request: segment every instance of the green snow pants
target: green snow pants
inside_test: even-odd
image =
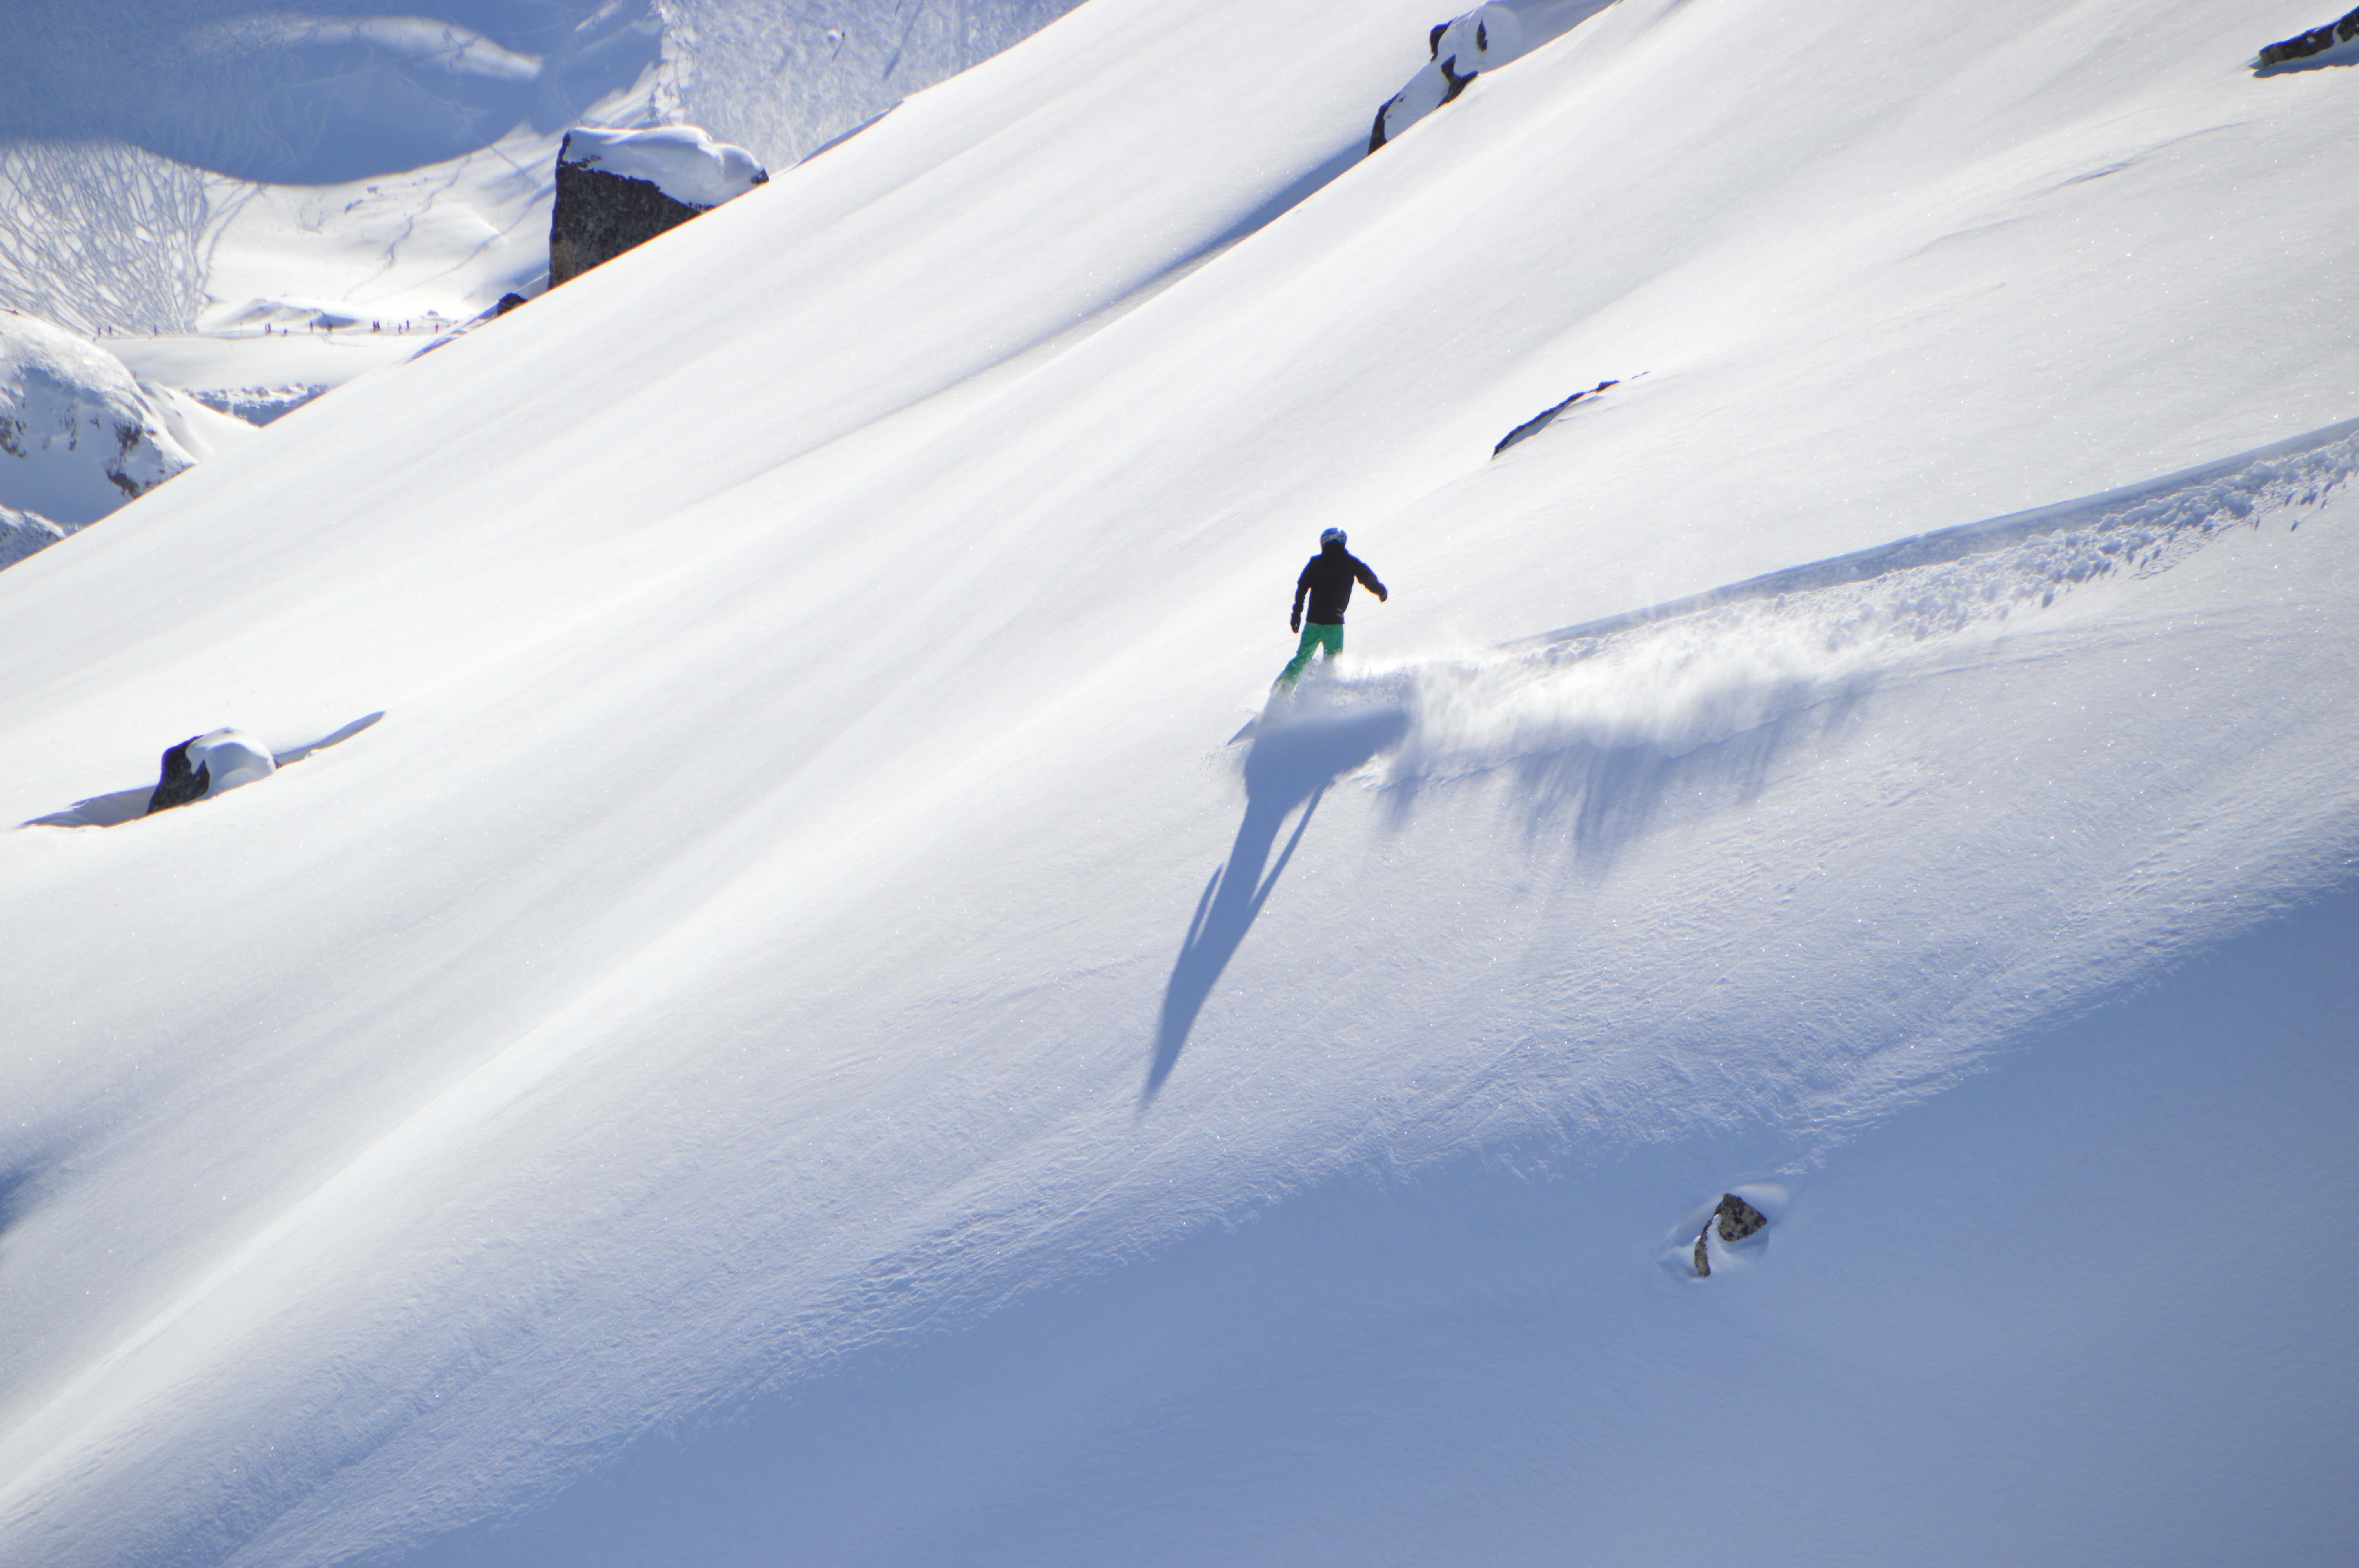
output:
[[[1286,666],[1279,679],[1279,685],[1291,687],[1317,650],[1323,646],[1331,661],[1340,656],[1343,643],[1343,628],[1341,624],[1328,625],[1307,623],[1304,627],[1297,654]]]

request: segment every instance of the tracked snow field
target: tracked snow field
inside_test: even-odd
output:
[[[1778,13],[1707,0],[1517,7],[1528,46],[1364,157],[1372,115],[1434,59],[1433,15],[1397,0],[1093,0],[829,152],[429,354],[364,377],[0,575],[1,814],[0,1061],[0,1564],[1539,1563],[2320,1563],[2348,1554],[2359,1383],[2337,1347],[2359,1266],[2319,1227],[2349,1149],[2359,825],[2359,342],[2347,70],[2256,71],[2253,50],[2322,20],[2290,5],[1951,3]],[[1385,579],[1291,714],[1225,745],[1286,661],[1288,590],[1330,524]],[[154,787],[164,749],[227,728],[308,760],[136,820],[98,804]]]
[[[1918,665],[1972,656],[1998,643],[2019,615],[2051,607],[2060,594],[2121,575],[2142,580],[2170,569],[2233,527],[2299,526],[2301,516],[2343,488],[2359,467],[2359,421],[2311,434],[2268,450],[2120,492],[1910,539],[1465,659],[1424,660],[1331,678],[1314,687],[1305,710],[1334,714],[1398,709],[1405,728],[1372,774],[1389,786],[1451,779],[1534,758],[1642,748],[1669,759],[1863,694],[1883,678]]]

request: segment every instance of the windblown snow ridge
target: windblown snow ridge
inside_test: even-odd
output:
[[[2349,421],[2249,453],[2110,492],[1913,537],[1464,657],[1420,660],[1319,683],[1314,701],[1334,709],[1391,709],[1405,715],[1399,743],[1370,763],[1368,776],[1385,787],[1441,783],[1509,766],[1550,773],[1538,796],[1558,804],[1633,799],[1627,774],[1653,771],[1701,749],[1745,741],[1779,748],[1803,730],[1838,723],[1855,700],[1940,643],[1971,658],[2020,610],[2044,610],[2074,588],[2123,573],[2141,578],[2169,569],[2230,527],[2318,503],[2359,470],[2359,421]],[[1576,803],[1575,838],[1607,844],[1613,826]],[[1714,775],[1742,790],[1748,770],[1733,765]]]
[[[1518,649],[1593,638],[1730,603],[1813,590],[2001,550],[2027,539],[2051,538],[2094,552],[2071,580],[2135,561],[2143,569],[2160,569],[2225,525],[2289,503],[2311,504],[2359,470],[2359,419],[2353,419],[2210,463],[2102,493],[1909,537],[1886,545],[1771,573],[1658,605],[1504,643],[1505,648]],[[2146,555],[2175,539],[2183,548],[2158,563]]]

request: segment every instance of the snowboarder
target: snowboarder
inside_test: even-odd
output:
[[[1301,634],[1298,651],[1275,685],[1289,690],[1316,651],[1323,646],[1331,662],[1343,652],[1344,614],[1355,579],[1367,587],[1381,602],[1388,600],[1388,592],[1368,566],[1347,551],[1345,531],[1331,526],[1321,534],[1321,552],[1310,559],[1298,579],[1289,627]],[[1309,622],[1305,623],[1305,596],[1308,600]]]

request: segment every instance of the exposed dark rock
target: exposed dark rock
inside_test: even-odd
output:
[[[1724,1194],[1713,1215],[1720,1237],[1724,1243],[1732,1243],[1745,1239],[1764,1229],[1768,1222],[1765,1216],[1745,1200],[1732,1194]]]
[[[527,302],[525,296],[511,292],[503,295],[496,304],[495,309],[495,316],[502,316]]]
[[[1769,1221],[1757,1209],[1734,1194],[1724,1194],[1699,1236],[1693,1249],[1693,1266],[1699,1278],[1708,1278],[1711,1273],[1707,1241],[1716,1227],[1723,1243],[1733,1243],[1745,1239],[1765,1228]]]
[[[189,750],[200,737],[191,737],[163,752],[160,781],[149,800],[147,815],[189,804],[206,796],[212,782],[208,766],[201,762],[192,768],[189,760]]]
[[[1592,396],[1619,384],[1616,380],[1606,380],[1585,391],[1577,393],[1559,404],[1549,408],[1511,430],[1495,448],[1493,456],[1496,457],[1514,445],[1542,429],[1565,409],[1584,398]]]
[[[1456,56],[1437,62],[1446,83],[1446,91],[1442,100],[1445,104],[1454,101],[1473,80],[1477,72],[1471,71],[1463,75],[1458,74]]]
[[[1521,33],[1515,13],[1499,5],[1485,5],[1430,29],[1429,61],[1401,92],[1380,107],[1372,127],[1367,149],[1372,155],[1421,117],[1457,99],[1480,72],[1514,57],[1520,48]]]
[[[550,243],[550,285],[560,285],[768,180],[768,173],[748,149],[716,141],[698,126],[669,125],[632,130],[579,126],[566,134],[559,148]]]
[[[602,170],[567,163],[561,151],[556,172],[556,198],[550,240],[550,286],[561,284],[711,209],[673,200],[651,181],[623,177]]]
[[[2259,51],[2258,63],[2264,67],[2278,64],[2321,53],[2340,44],[2359,38],[2359,9],[2354,9],[2335,22],[2315,28],[2291,38],[2268,45]]]

